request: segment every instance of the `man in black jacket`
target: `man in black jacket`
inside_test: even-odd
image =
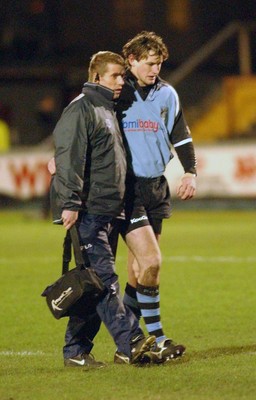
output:
[[[142,362],[144,353],[149,351],[155,340],[153,335],[145,338],[133,313],[125,307],[119,294],[118,276],[115,272],[114,263],[114,257],[109,244],[109,235],[111,231],[113,219],[122,212],[125,187],[126,165],[126,156],[121,135],[115,115],[113,101],[119,97],[124,81],[124,62],[121,56],[110,52],[99,52],[92,57],[89,68],[89,81],[84,85],[82,93],[65,108],[54,130],[56,172],[53,178],[52,189],[55,194],[55,201],[54,208],[61,210],[59,214],[54,215],[55,222],[61,222],[66,230],[70,229],[75,223],[78,227],[82,245],[85,249],[91,265],[96,271],[108,289],[108,294],[97,304],[97,314],[85,315],[84,318],[70,317],[65,337],[64,356],[64,365],[69,366],[85,366],[91,368],[101,368],[104,364],[96,360],[91,356],[92,342],[100,326],[100,320],[103,321],[112,336],[117,347],[116,360],[120,357],[128,363],[137,363]]]

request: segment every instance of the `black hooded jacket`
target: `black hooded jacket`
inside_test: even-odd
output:
[[[53,132],[55,151],[56,173],[53,178],[51,201],[54,220],[60,220],[62,211],[66,209],[76,211],[83,209],[92,214],[112,216],[118,216],[123,207],[123,200],[125,189],[126,157],[121,135],[114,111],[113,91],[94,83],[86,83],[83,88],[82,93],[71,102],[64,110]]]

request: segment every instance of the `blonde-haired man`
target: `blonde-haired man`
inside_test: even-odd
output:
[[[107,294],[96,306],[97,313],[93,312],[89,315],[70,317],[65,336],[65,345],[63,350],[65,366],[93,368],[100,368],[105,365],[91,357],[92,341],[99,329],[102,320],[113,338],[117,348],[116,355],[120,354],[126,358],[126,362],[134,364],[142,362],[145,352],[149,351],[155,340],[154,336],[145,337],[134,314],[123,303],[119,293],[118,277],[115,272],[114,257],[109,244],[109,237],[112,227],[113,220],[122,211],[124,198],[126,170],[126,156],[119,128],[114,109],[114,100],[119,97],[124,83],[124,60],[120,55],[107,51],[102,51],[95,54],[91,59],[89,67],[89,80],[85,83],[81,94],[72,101],[64,110],[53,132],[55,147],[55,155],[56,171],[53,177],[52,186],[52,201],[55,212],[53,216],[55,221],[63,224],[64,228],[68,230],[73,224],[77,225],[81,241],[81,246],[85,250],[91,266],[95,269],[107,288]]]

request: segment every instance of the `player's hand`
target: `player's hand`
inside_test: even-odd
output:
[[[194,174],[190,173],[185,173],[182,177],[177,187],[176,191],[177,195],[180,199],[185,200],[193,198],[195,194],[196,190],[196,178]]]
[[[75,223],[77,221],[78,215],[78,211],[64,210],[63,209],[62,215],[62,219],[63,225],[66,230],[70,229]]]
[[[56,173],[56,168],[55,159],[53,156],[50,161],[48,163],[48,170],[52,176],[53,175]]]

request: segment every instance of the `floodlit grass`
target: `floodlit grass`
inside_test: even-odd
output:
[[[171,219],[165,222],[161,242],[163,261],[161,276],[161,300],[162,320],[166,334],[187,346],[187,352],[183,359],[164,365],[146,368],[113,365],[115,346],[104,325],[95,340],[94,356],[108,363],[107,368],[97,371],[85,371],[78,369],[67,369],[63,367],[62,350],[66,319],[57,321],[51,316],[44,299],[39,296],[43,289],[60,275],[62,246],[64,230],[45,221],[17,212],[1,212],[0,265],[1,276],[0,285],[1,298],[0,365],[1,377],[0,400],[53,400],[57,399],[88,400],[232,400],[249,400],[255,398],[256,384],[255,374],[256,366],[255,314],[256,298],[255,284],[256,280],[256,254],[255,249],[256,211],[176,211]],[[121,241],[116,265],[123,288],[126,275],[126,247]]]

